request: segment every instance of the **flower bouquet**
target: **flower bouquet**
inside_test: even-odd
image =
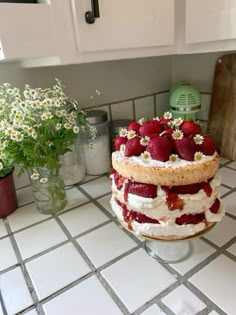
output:
[[[60,161],[60,156],[68,152],[70,147],[74,142],[79,132],[89,128],[85,112],[79,109],[78,103],[74,100],[69,98],[64,92],[64,87],[61,81],[56,78],[56,84],[51,88],[32,88],[27,84],[22,92],[17,88],[13,87],[7,83],[0,86],[0,140],[2,144],[0,147],[0,156],[3,154],[20,166],[19,174],[26,170],[29,172],[37,208],[44,213],[55,213],[63,209],[67,203],[66,199],[63,178],[59,175]]]

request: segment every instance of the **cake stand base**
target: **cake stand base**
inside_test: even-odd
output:
[[[185,260],[189,258],[191,255],[193,251],[193,246],[191,241],[189,240],[171,241],[163,241],[147,239],[144,242],[144,247],[147,253],[158,261],[162,263],[169,263],[171,264],[180,262]]]

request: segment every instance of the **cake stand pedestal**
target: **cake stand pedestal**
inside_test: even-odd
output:
[[[215,224],[207,229],[193,236],[178,240],[174,240],[168,241],[170,240],[153,239],[145,237],[144,248],[149,255],[158,261],[165,264],[169,263],[171,264],[180,262],[185,260],[189,258],[193,252],[193,245],[191,240],[195,238],[199,237],[205,234],[211,230],[215,225]]]

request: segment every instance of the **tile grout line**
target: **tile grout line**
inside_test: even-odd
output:
[[[97,269],[96,268],[83,249],[80,245],[67,229],[66,227],[61,220],[57,216],[56,220],[59,225],[68,238],[75,247],[80,254],[91,269],[93,273],[97,275],[97,277],[108,293],[118,306],[121,310],[122,307],[122,311],[125,311],[124,315],[129,315],[130,313],[128,312],[126,307],[123,303],[118,297],[114,291],[101,275],[99,270]],[[125,254],[129,256],[129,252]],[[111,264],[113,263],[112,261]]]
[[[1,288],[0,291],[0,306],[2,307],[3,315],[7,315],[7,313],[5,305],[1,291]]]
[[[10,225],[7,219],[4,221],[7,230],[10,235],[9,237],[14,250],[18,261],[19,262],[19,266],[21,270],[26,284],[33,302],[33,303],[36,307],[36,308],[40,315],[45,315],[45,314],[41,307],[39,303],[39,299],[38,298],[32,282],[23,260],[19,249],[13,233],[12,233]],[[33,305],[30,305],[30,306],[21,311],[23,311],[26,309],[27,309]]]
[[[156,105],[157,106],[156,96],[154,93],[153,97],[153,101],[154,111],[154,117],[158,116],[157,115]]]
[[[136,111],[135,100],[132,100],[132,105],[133,119],[132,120],[136,121]]]

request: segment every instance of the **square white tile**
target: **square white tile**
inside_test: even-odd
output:
[[[13,248],[9,237],[0,240],[0,253],[5,253],[1,255],[0,262],[0,271],[4,270],[5,269],[16,264],[17,264],[18,261]]]
[[[224,245],[227,242],[232,238],[235,236],[236,226],[236,221],[232,219],[227,216],[225,216],[222,220],[221,222],[217,223],[215,227],[208,233],[204,236],[208,239],[217,245],[220,246]]]
[[[222,196],[228,192],[231,190],[223,186],[220,186],[220,196]]]
[[[86,202],[88,202],[88,200],[78,189],[74,187],[74,188],[69,189],[66,191],[68,202],[66,206],[63,210],[64,211],[73,208],[82,204]]]
[[[4,220],[0,219],[0,237],[2,237],[6,235],[7,235],[7,231],[3,221]]]
[[[85,190],[92,198],[95,198],[106,193],[112,192],[111,191],[111,180],[104,176],[100,178],[81,185],[81,188]]]
[[[115,216],[115,214],[112,209],[111,206],[110,202],[111,198],[111,194],[110,194],[108,195],[107,195],[101,198],[97,199],[98,202],[113,216]]]
[[[102,271],[102,274],[113,289],[126,306],[131,313],[147,302],[165,289],[177,280],[160,264],[152,258],[147,255],[143,249],[141,249],[125,257]]]
[[[34,226],[22,231],[15,234],[15,238],[23,259],[26,259],[45,250],[68,239],[60,227],[54,219],[49,220]]]
[[[209,111],[210,107],[211,95],[205,94],[201,94],[201,109],[199,113],[197,115],[198,119],[204,120],[208,120]]]
[[[34,197],[32,191],[31,186],[30,186],[23,188],[19,189],[16,191],[17,197],[18,207],[19,207],[26,204],[30,203],[34,201]]]
[[[232,214],[236,216],[236,192],[234,192],[226,196],[223,200],[224,205],[227,212]]]
[[[152,306],[142,313],[141,315],[165,315],[166,313],[159,308],[160,307],[156,305],[152,305]]]
[[[171,264],[171,266],[181,274],[183,275],[193,268],[208,257],[209,256],[215,251],[214,248],[207,244],[203,241],[199,239],[196,239],[192,241],[193,247],[193,252],[191,256],[186,260],[175,264]]]
[[[101,210],[98,208],[92,203],[89,203],[69,212],[60,215],[60,218],[63,223],[71,234],[73,236],[80,234],[106,221],[110,219],[109,218],[103,214]]]
[[[19,167],[16,167],[13,173],[14,178],[15,188],[17,189],[30,185],[30,182],[29,177],[27,172],[22,173],[20,176],[17,176],[17,172],[19,171]]]
[[[213,311],[208,314],[211,315],[219,315],[219,313],[217,313],[214,309]]]
[[[192,315],[196,314],[202,310],[206,307],[206,304],[204,303],[197,297],[187,288],[183,285],[180,285],[180,286],[170,293],[164,298],[163,297],[162,302],[166,305],[177,315]]]
[[[231,170],[225,167],[219,169],[219,173],[222,178],[222,183],[228,186],[234,188],[232,187],[236,187],[236,171]]]
[[[229,159],[226,159],[222,157],[220,157],[220,164],[223,165],[230,161]]]
[[[228,166],[236,170],[236,161],[230,163],[226,166]]]
[[[145,118],[149,117],[150,118],[154,116],[154,98],[153,96],[150,96],[146,97],[138,99],[135,100],[135,110],[136,120],[138,120],[144,117]]]
[[[90,233],[85,235],[82,237],[77,239],[77,241],[81,246],[92,262],[96,268],[98,268],[113,259],[117,257],[131,249],[137,245],[134,241],[127,236],[115,223],[110,223]]]
[[[26,262],[26,267],[28,271],[37,294],[39,301],[43,299],[73,282],[74,281],[88,274],[91,270],[90,269],[82,257],[72,244],[68,243],[27,263]]]
[[[169,111],[170,111],[170,93],[168,92],[164,93],[163,93],[156,95],[156,115],[160,117],[163,116],[164,112]]]
[[[0,284],[1,292],[4,302],[8,315],[18,314],[17,313],[32,305],[33,303],[32,299],[25,281],[24,277],[20,268],[18,267],[5,273],[0,276]]]
[[[198,272],[192,277],[188,280],[191,282],[197,287],[209,298],[217,305],[228,315],[235,315],[235,301],[236,283],[234,275],[236,274],[236,263],[224,255],[220,255],[220,256],[206,266]],[[221,291],[223,287],[223,292]]]
[[[234,244],[230,246],[227,250],[228,251],[234,255],[236,256],[236,243],[234,243]]]
[[[44,220],[50,217],[50,215],[46,215],[39,212],[36,208],[35,203],[32,203],[25,206],[23,206],[19,208],[13,213],[8,217],[8,221],[13,232],[33,224]]]
[[[93,276],[79,284],[53,299],[43,305],[43,308],[46,314],[47,315],[79,315],[77,314],[86,315],[91,315],[95,314],[100,315],[122,315],[122,313],[110,296],[96,277]]]
[[[112,115],[112,119],[133,119],[133,112],[132,101],[125,101],[127,102],[117,103],[112,105],[111,108]]]

